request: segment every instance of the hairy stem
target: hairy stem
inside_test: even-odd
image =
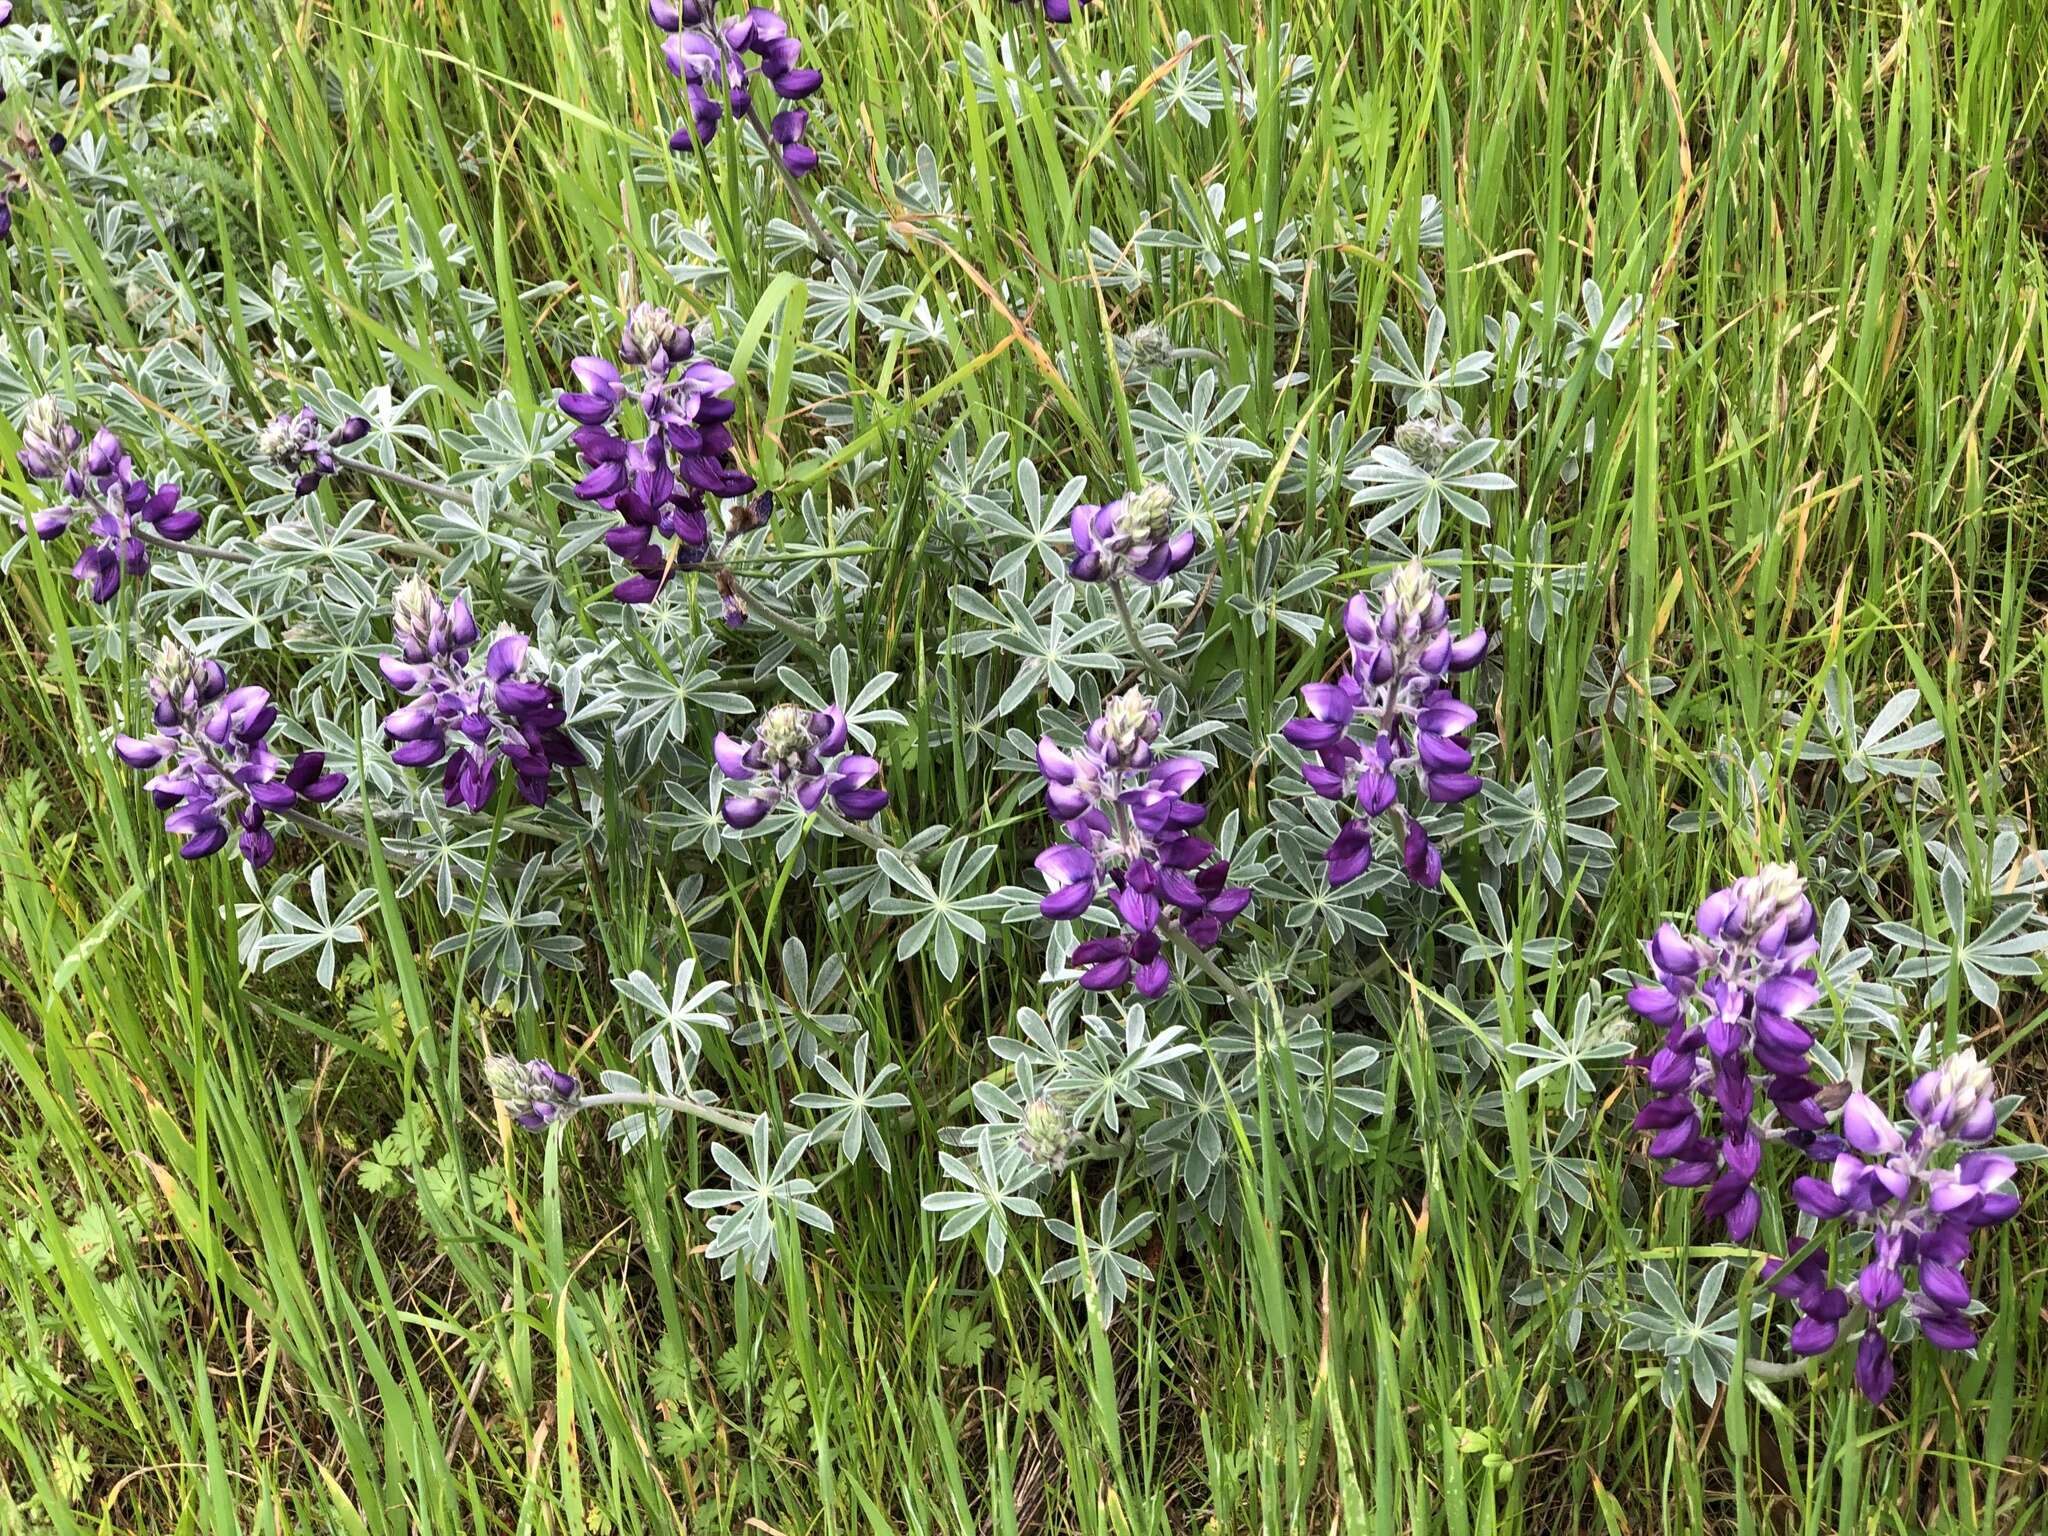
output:
[[[701,1120],[740,1135],[750,1134],[753,1121],[717,1107],[658,1093],[643,1091],[639,1092],[622,1092],[583,1096],[576,1102],[579,1109],[618,1107],[643,1107],[665,1109]]]
[[[1113,580],[1108,584],[1113,603],[1125,634],[1137,652],[1147,670],[1161,685],[1173,685],[1185,692],[1188,685],[1185,677],[1173,668],[1148,645],[1143,638],[1120,581]]]
[[[172,553],[183,552],[200,558],[221,561],[245,566],[255,564],[256,556],[240,551],[188,541],[178,542],[167,540],[146,525],[136,525],[133,531],[143,543],[157,549]]]
[[[335,458],[340,465],[365,476],[425,495],[469,505],[475,500],[467,489],[447,483],[430,481],[362,459],[336,453]]]

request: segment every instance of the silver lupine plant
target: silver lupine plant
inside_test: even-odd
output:
[[[1116,294],[1128,399],[1130,490],[1098,506],[1071,464],[1037,463],[971,419],[905,421],[903,441],[943,441],[925,557],[952,573],[948,632],[907,634],[925,665],[914,721],[884,709],[832,639],[887,601],[893,529],[846,356],[900,340],[908,369],[946,328],[857,184],[831,189],[854,249],[803,271],[809,300],[767,351],[787,400],[771,452],[755,384],[678,311],[745,338],[760,270],[735,278],[723,232],[662,212],[650,234],[680,309],[629,305],[612,344],[568,363],[557,416],[500,390],[466,413],[391,379],[353,396],[315,364],[319,295],[348,291],[399,335],[434,307],[403,206],[373,208],[340,255],[311,252],[263,298],[298,405],[255,432],[226,388],[191,378],[187,324],[139,347],[130,375],[37,333],[0,344],[9,404],[60,386],[71,400],[21,412],[30,532],[90,531],[118,569],[82,660],[102,680],[128,676],[129,596],[267,684],[239,689],[188,644],[150,669],[148,727],[116,739],[194,858],[234,843],[266,880],[239,912],[251,965],[360,942],[370,885],[293,901],[300,848],[272,837],[281,818],[311,841],[375,829],[405,899],[445,920],[430,953],[529,1030],[580,966],[606,965],[617,1010],[577,1056],[490,1056],[481,1085],[521,1130],[632,1151],[661,1136],[704,1135],[706,1251],[727,1274],[765,1277],[793,1232],[830,1230],[833,1172],[894,1157],[930,1168],[936,1229],[996,1270],[1019,1254],[1109,1314],[1147,1277],[1163,1230],[1216,1239],[1240,1220],[1244,1154],[1304,1173],[1382,1152],[1390,1136],[1500,1137],[1518,1098],[1533,1220],[1519,1290],[1576,1322],[1631,1304],[1632,1277],[1583,1272],[1588,1173],[1635,1020],[1654,1025],[1638,1116],[1652,1161],[1732,1245],[1803,1257],[1770,1273],[1796,1356],[1853,1350],[1859,1386],[1881,1397],[1913,1336],[1956,1350],[1985,1337],[1988,1232],[2013,1214],[2016,1165],[1983,1064],[1914,1038],[1908,984],[1956,982],[1995,1002],[2047,943],[2020,851],[1933,794],[1940,726],[1901,694],[1864,727],[1835,681],[1817,733],[1797,746],[1707,743],[1719,797],[1674,809],[1674,835],[1731,825],[1732,804],[1782,804],[1807,866],[1752,874],[1649,941],[1650,981],[1577,975],[1564,904],[1594,898],[1602,731],[1660,724],[1669,658],[1627,657],[1641,698],[1533,751],[1489,743],[1490,651],[1566,634],[1597,583],[1560,578],[1577,552],[1526,481],[1531,464],[1595,452],[1630,348],[1670,344],[1638,299],[1584,287],[1574,313],[1508,312],[1472,336],[1438,304],[1427,257],[1404,275],[1423,304],[1418,344],[1358,309],[1357,274],[1311,260],[1317,229],[1227,218],[1222,186],[1181,190],[1140,229],[1091,229],[1065,258]],[[760,907],[889,946],[908,984],[1025,990],[1012,1027],[991,1032],[963,1120],[920,1146],[881,968],[783,931],[734,989],[699,973],[752,944],[719,917],[725,893],[763,890],[746,833],[776,817],[788,883]],[[1184,317],[1147,250],[1196,274],[1259,270],[1289,344],[1311,294],[1377,341],[1364,390],[1284,438],[1214,354],[1170,344]],[[806,173],[814,71],[775,12],[656,2],[689,111],[678,148],[701,150],[722,124],[756,135],[782,172]],[[75,416],[162,463],[190,441],[132,402],[169,398],[215,441],[256,442],[267,487],[198,545],[199,518],[71,423]],[[1795,760],[1906,791],[1942,884],[1932,932],[1877,922],[1895,835],[1800,787]],[[591,877],[647,865],[669,903],[638,952],[597,956]],[[1267,718],[1209,643],[1228,623],[1315,678],[1295,720]],[[1425,1125],[1395,1125],[1386,1039],[1408,1027],[1450,1084]],[[153,223],[132,202],[102,225],[105,261],[148,325]],[[524,344],[480,296],[495,276],[460,246],[448,250],[478,358]],[[1683,1325],[1627,1324],[1676,1357],[1730,1314],[1645,1264]],[[1456,605],[1425,565],[1442,527],[1494,522]],[[920,786],[953,775],[988,793],[971,824],[923,825]],[[1344,606],[1345,655],[1314,669],[1339,571],[1394,573]],[[922,216],[953,217],[957,191],[906,157],[897,193]],[[388,506],[308,494],[337,472],[373,478],[404,449]],[[806,259],[743,199],[732,212],[765,259]],[[725,1103],[735,1056],[772,1081],[775,1104]],[[348,826],[316,812],[344,787],[325,762],[361,762]],[[1898,1125],[1877,1107],[1896,1059],[1917,1061]],[[1299,87],[1247,99],[1225,80],[1215,110],[1280,111]],[[994,99],[1014,74],[970,57],[959,84]],[[1443,805],[1478,827],[1446,869]],[[1446,208],[1431,201],[1416,224],[1423,252],[1441,249]],[[180,544],[142,587],[130,545]],[[564,359],[581,348],[537,319],[539,341]],[[1503,977],[1545,1005],[1505,1007]],[[1274,493],[1319,515],[1269,517]],[[1382,250],[1383,228],[1338,233]]]

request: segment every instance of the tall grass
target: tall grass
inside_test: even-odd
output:
[[[180,866],[102,741],[106,690],[83,675],[62,571],[25,559],[9,581],[0,705],[0,1171],[10,1226],[0,1250],[0,1478],[11,1528],[71,1532],[955,1531],[962,1532],[2030,1532],[2048,1521],[2048,1254],[2038,1197],[1979,1262],[1999,1311],[1976,1358],[1915,1370],[1880,1414],[1838,1388],[1755,1385],[1666,1409],[1656,1361],[1591,1325],[1575,1354],[1550,1344],[1567,1297],[1511,1306],[1540,1197],[1525,1138],[1445,1138],[1432,1130],[1460,1089],[1413,1020],[1385,1019],[1391,1106],[1362,1165],[1247,1161],[1242,1241],[1159,1251],[1156,1276],[1106,1331],[1017,1265],[993,1283],[918,1210],[943,1127],[1039,970],[1028,935],[1003,933],[957,983],[848,931],[826,936],[862,959],[851,1007],[917,1084],[893,1169],[839,1181],[839,1233],[757,1289],[718,1281],[681,1193],[701,1170],[689,1143],[621,1162],[582,1125],[567,1141],[505,1143],[462,1089],[478,1047],[577,1049],[619,1027],[609,984],[674,917],[657,870],[615,863],[589,892],[590,970],[553,981],[542,1015],[498,1017],[465,996],[431,900],[400,899],[380,856],[333,855],[380,894],[335,989],[297,968],[249,979],[237,962],[233,871]],[[1153,300],[1249,396],[1243,430],[1277,452],[1368,386],[1352,314],[1416,313],[1401,267],[1338,241],[1438,191],[1451,205],[1442,299],[1465,332],[1511,301],[1569,307],[1590,272],[1680,327],[1669,361],[1630,368],[1584,477],[1547,500],[1552,562],[1587,562],[1592,580],[1539,646],[1511,627],[1493,728],[1516,765],[1552,742],[1556,781],[1604,765],[1620,859],[1602,898],[1507,914],[1518,939],[1567,936],[1569,964],[1501,984],[1510,1039],[1636,952],[1653,919],[1763,856],[1807,856],[1783,786],[1759,804],[1714,777],[1707,748],[1809,727],[1830,665],[1866,700],[1911,685],[1942,725],[1946,792],[1988,816],[2036,816],[2044,742],[2043,110],[2048,18],[2024,0],[1872,8],[1805,0],[1102,2],[1074,36],[1074,71],[1140,65],[1128,112],[1055,114],[1038,98],[976,100],[966,50],[1035,49],[1026,9],[976,0],[860,0],[815,41],[838,180],[897,217],[889,277],[957,315],[938,392],[870,333],[848,348],[850,420],[829,451],[877,460],[870,500],[892,510],[868,592],[833,618],[864,672],[897,669],[913,702],[951,625],[950,578],[929,542],[930,450],[907,426],[954,417],[1103,484],[1135,467],[1110,341],[1141,316],[1073,265],[1089,231],[1188,219],[1172,189],[1221,188],[1217,218],[1301,226],[1300,330],[1277,331],[1272,273],[1159,255]],[[171,277],[232,296],[296,277],[324,365],[343,388],[431,383],[421,420],[446,428],[502,385],[533,415],[552,409],[563,318],[677,258],[652,235],[658,210],[707,213],[659,140],[675,107],[650,29],[632,3],[158,2],[118,14],[111,40],[147,42],[165,68],[153,141],[109,150],[197,184]],[[0,334],[134,349],[142,303],[96,258],[88,205],[60,193],[18,228]],[[1688,1241],[1682,1209],[1624,1204],[1634,1151],[1615,1104],[1582,1145],[1594,1198],[1576,1262],[1611,1273]],[[382,199],[426,232],[442,298],[403,337],[331,277]],[[1157,120],[1149,63],[1183,49],[1226,70],[1225,36],[1262,92],[1280,92],[1283,55],[1311,53],[1314,89],[1299,111]],[[1034,809],[930,751],[891,780],[926,823],[1015,829]],[[1204,674],[1242,669],[1247,713],[1267,714],[1315,665],[1219,602]],[[1959,994],[1931,1024],[1972,1030],[2038,1107],[2048,1081],[2031,985],[1995,1017]],[[289,390],[227,303],[185,326],[255,419]],[[1582,735],[1580,681],[1594,652],[1677,685],[1626,727]],[[1867,784],[1858,801],[1901,839],[1897,915],[1932,919],[1939,896],[1914,823]],[[456,244],[506,327],[501,357],[452,324]],[[892,190],[923,145],[965,218],[932,230]],[[771,252],[731,248],[741,316],[782,327]],[[1349,547],[1350,508],[1270,496],[1256,518]],[[734,973],[761,970],[783,933],[736,887]],[[1221,553],[1218,598],[1261,594],[1247,538]],[[1670,831],[1672,811],[1709,802],[1731,812],[1695,836]],[[794,415],[776,433],[792,460],[823,435]],[[1557,446],[1538,432],[1528,479],[1553,486]],[[782,1092],[773,1072],[739,1063],[756,1102]],[[1355,310],[1327,298],[1343,271],[1361,287]],[[1252,778],[1220,797],[1255,810]]]

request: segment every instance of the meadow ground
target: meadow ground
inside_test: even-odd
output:
[[[1783,1355],[1784,1304],[1745,1322],[1761,1256],[1793,1245],[1789,1204],[1733,1244],[1644,1158],[1623,990],[1657,921],[1768,858],[1796,861],[1838,921],[1820,1036],[1834,1063],[1889,1093],[1966,1035],[2018,1095],[2006,1140],[2048,1140],[2035,903],[2043,775],[2048,14],[2028,1],[1102,0],[1045,36],[1008,0],[846,0],[787,14],[823,78],[807,134],[825,158],[803,188],[842,254],[816,262],[784,187],[737,131],[673,156],[682,95],[631,0],[165,0],[109,6],[14,0],[0,122],[25,170],[0,271],[0,496],[42,506],[14,459],[28,399],[53,389],[112,421],[259,561],[255,576],[171,557],[101,610],[74,594],[68,545],[16,546],[0,586],[0,1528],[73,1532],[1572,1532],[2027,1533],[2048,1525],[2048,1207],[2023,1166],[2019,1217],[1980,1239],[1972,1275],[1989,1308],[1974,1355],[1902,1348],[1898,1386],[1873,1409],[1837,1359],[1790,1381],[1743,1372],[1737,1355]],[[1127,1246],[1147,1272],[1109,1317],[1042,1274],[1068,1247],[1020,1218],[1000,1273],[920,1206],[1021,1008],[1047,1007],[1045,926],[1004,897],[1049,838],[1027,745],[1143,662],[1096,590],[1062,596],[1055,489],[1082,475],[1097,494],[1162,474],[1189,495],[1202,549],[1144,623],[1209,737],[1211,824],[1233,815],[1262,877],[1223,961],[1247,989],[1332,996],[1375,1055],[1340,1145],[1317,1087],[1259,1037],[1232,1133],[1161,1183],[1114,1137],[1048,1180],[1047,1210],[1088,1224],[1106,1179],[1161,1218]],[[227,855],[183,864],[106,733],[137,706],[145,636],[175,625],[275,691],[384,802],[380,616],[407,543],[458,552],[481,603],[540,624],[600,763],[540,816],[499,806],[423,881],[352,790],[331,817],[374,848],[297,834],[253,884]],[[619,1069],[646,1014],[614,982],[645,971],[657,1013],[682,954],[738,990],[862,1032],[908,1102],[880,1118],[885,1149],[820,1189],[832,1233],[776,1231],[766,1281],[721,1279],[691,1189],[724,1179],[690,1123],[622,1157],[590,1114],[543,1138],[510,1129],[477,1081],[484,1046]],[[1333,907],[1313,851],[1255,828],[1310,825],[1272,726],[1336,657],[1326,622],[1408,542],[1434,545],[1495,652],[1470,682],[1493,788],[1456,814],[1443,897],[1384,886]],[[629,285],[693,316],[738,377],[740,458],[776,495],[759,592],[789,616],[719,637],[711,585],[668,628],[621,612],[575,480],[554,398],[574,354],[610,350]],[[702,800],[712,733],[842,645],[851,682],[897,673],[877,738],[891,843],[947,828],[851,910],[811,877],[874,857],[849,837],[808,855],[724,836]],[[401,464],[466,477],[509,541],[399,483],[342,477],[302,506],[248,468],[249,430],[296,399],[365,403]],[[1375,427],[1461,412],[1513,479],[1427,532],[1354,500]],[[705,1079],[732,1106],[799,1116],[807,1063],[707,1031]],[[1179,984],[1157,1015],[1222,1023],[1231,1000]],[[1448,341],[1404,360],[1377,323],[1418,339],[1435,307]]]

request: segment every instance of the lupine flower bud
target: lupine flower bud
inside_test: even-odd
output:
[[[1793,1182],[1793,1197],[1802,1210],[1819,1221],[1838,1221],[1871,1234],[1867,1258],[1856,1279],[1856,1296],[1870,1317],[1858,1350],[1855,1374],[1860,1389],[1875,1403],[1888,1392],[1896,1373],[1883,1318],[1903,1301],[1912,1324],[1936,1348],[1961,1351],[1975,1346],[1979,1333],[1970,1315],[1976,1303],[1964,1272],[1976,1231],[2012,1219],[2020,1203],[2007,1187],[2018,1169],[2015,1160],[1998,1153],[1973,1149],[1950,1161],[1949,1147],[1980,1147],[1995,1133],[1997,1089],[1992,1076],[1971,1050],[1961,1051],[1918,1079],[1906,1095],[1916,1123],[1909,1131],[1894,1124],[1865,1093],[1853,1093],[1843,1108],[1843,1133],[1848,1145],[1833,1158],[1829,1177],[1804,1176]],[[1809,1285],[1791,1296],[1805,1315],[1794,1334],[1819,1312],[1837,1317],[1846,1310],[1846,1295]]]
[[[50,395],[31,400],[27,407],[20,433],[21,444],[18,459],[25,476],[41,480],[57,480],[77,463],[83,444],[82,436],[66,417],[60,402]]]
[[[1040,1094],[1025,1104],[1020,1118],[1016,1145],[1023,1156],[1035,1166],[1049,1173],[1058,1174],[1064,1170],[1073,1145],[1074,1135],[1070,1119],[1065,1110],[1050,1096]]]
[[[1817,951],[1813,912],[1796,869],[1771,864],[1707,898],[1697,911],[1694,937],[1664,923],[1646,947],[1656,981],[1633,987],[1627,999],[1634,1012],[1665,1030],[1662,1044],[1648,1062],[1648,1082],[1657,1095],[1638,1111],[1636,1129],[1651,1131],[1650,1154],[1671,1163],[1662,1179],[1677,1187],[1710,1186],[1700,1213],[1723,1220],[1733,1241],[1748,1241],[1761,1215],[1762,1202],[1754,1187],[1766,1138],[1781,1134],[1820,1156],[1828,1150],[1817,1134],[1827,1127],[1806,1057],[1814,1038],[1798,1020],[1820,997],[1811,963]],[[1771,1114],[1756,1113],[1755,1078],[1760,1074]]]
[[[363,417],[348,417],[333,432],[323,434],[318,416],[309,405],[294,411],[284,411],[273,417],[256,436],[257,455],[270,466],[294,477],[294,493],[302,497],[310,494],[324,480],[338,473],[341,466],[334,450],[361,440],[369,433],[370,423]]]
[[[1175,350],[1170,334],[1163,325],[1147,322],[1126,336],[1116,338],[1115,347],[1120,365],[1128,372],[1152,372],[1169,366],[1174,358]]]
[[[1996,1124],[1996,1084],[1989,1065],[1978,1060],[1973,1049],[1964,1048],[1936,1069],[1922,1075],[1906,1093],[1908,1110],[1927,1131],[1951,1140],[1980,1141],[1988,1139]]]
[[[423,767],[444,760],[443,793],[446,805],[481,811],[497,790],[499,762],[510,764],[518,794],[534,806],[545,806],[555,770],[581,767],[586,759],[565,732],[566,714],[556,689],[535,675],[528,637],[502,625],[478,666],[472,656],[480,634],[465,595],[446,602],[417,574],[401,584],[394,596],[393,633],[399,656],[379,658],[385,681],[414,701],[387,714],[382,727],[393,743],[392,760],[403,767]]]
[[[846,751],[848,734],[843,712],[836,705],[817,712],[795,703],[783,703],[764,713],[754,725],[751,740],[744,743],[720,731],[714,740],[714,756],[721,772],[745,793],[725,795],[720,808],[726,823],[741,831],[757,824],[785,797],[793,798],[806,813],[816,811],[828,793],[839,813],[853,822],[871,819],[888,804],[888,793],[875,784],[881,766],[873,757]]]
[[[1071,576],[1082,581],[1112,581],[1127,576],[1156,585],[1186,566],[1195,549],[1195,532],[1190,528],[1173,532],[1175,498],[1170,486],[1155,482],[1105,505],[1079,504],[1070,513],[1070,529],[1075,551],[1068,566]]]
[[[1456,450],[1471,441],[1471,433],[1459,421],[1420,418],[1400,424],[1394,431],[1393,445],[1421,469],[1433,472],[1440,469]]]
[[[574,1115],[580,1107],[580,1086],[575,1078],[539,1058],[523,1062],[506,1054],[487,1057],[482,1070],[486,1085],[494,1100],[518,1126],[537,1133]]]
[[[1248,907],[1251,891],[1227,885],[1228,866],[1211,843],[1193,833],[1207,813],[1185,798],[1204,770],[1194,758],[1155,759],[1152,746],[1161,726],[1153,702],[1135,689],[1108,701],[1077,752],[1068,753],[1046,736],[1037,751],[1049,811],[1062,823],[1063,839],[1043,851],[1034,862],[1050,886],[1040,913],[1055,922],[1077,919],[1105,897],[1121,922],[1119,935],[1085,940],[1074,949],[1071,961],[1082,968],[1081,985],[1092,990],[1113,990],[1131,983],[1142,996],[1158,998],[1171,983],[1170,943],[1176,932],[1203,950],[1215,946],[1225,925]]]
[[[1341,803],[1352,802],[1366,819],[1394,813],[1404,869],[1415,883],[1434,890],[1441,880],[1442,857],[1415,814],[1395,811],[1403,779],[1413,779],[1429,803],[1457,803],[1480,791],[1467,736],[1478,716],[1449,690],[1448,677],[1479,665],[1488,641],[1483,628],[1457,640],[1448,627],[1448,609],[1433,575],[1417,561],[1398,570],[1380,594],[1356,593],[1345,606],[1342,623],[1350,643],[1350,664],[1336,682],[1308,684],[1302,689],[1305,713],[1283,726],[1282,735],[1312,756],[1303,765],[1304,776],[1319,796]],[[1372,839],[1365,820],[1349,820],[1325,853],[1330,882],[1342,886],[1369,866]]]

